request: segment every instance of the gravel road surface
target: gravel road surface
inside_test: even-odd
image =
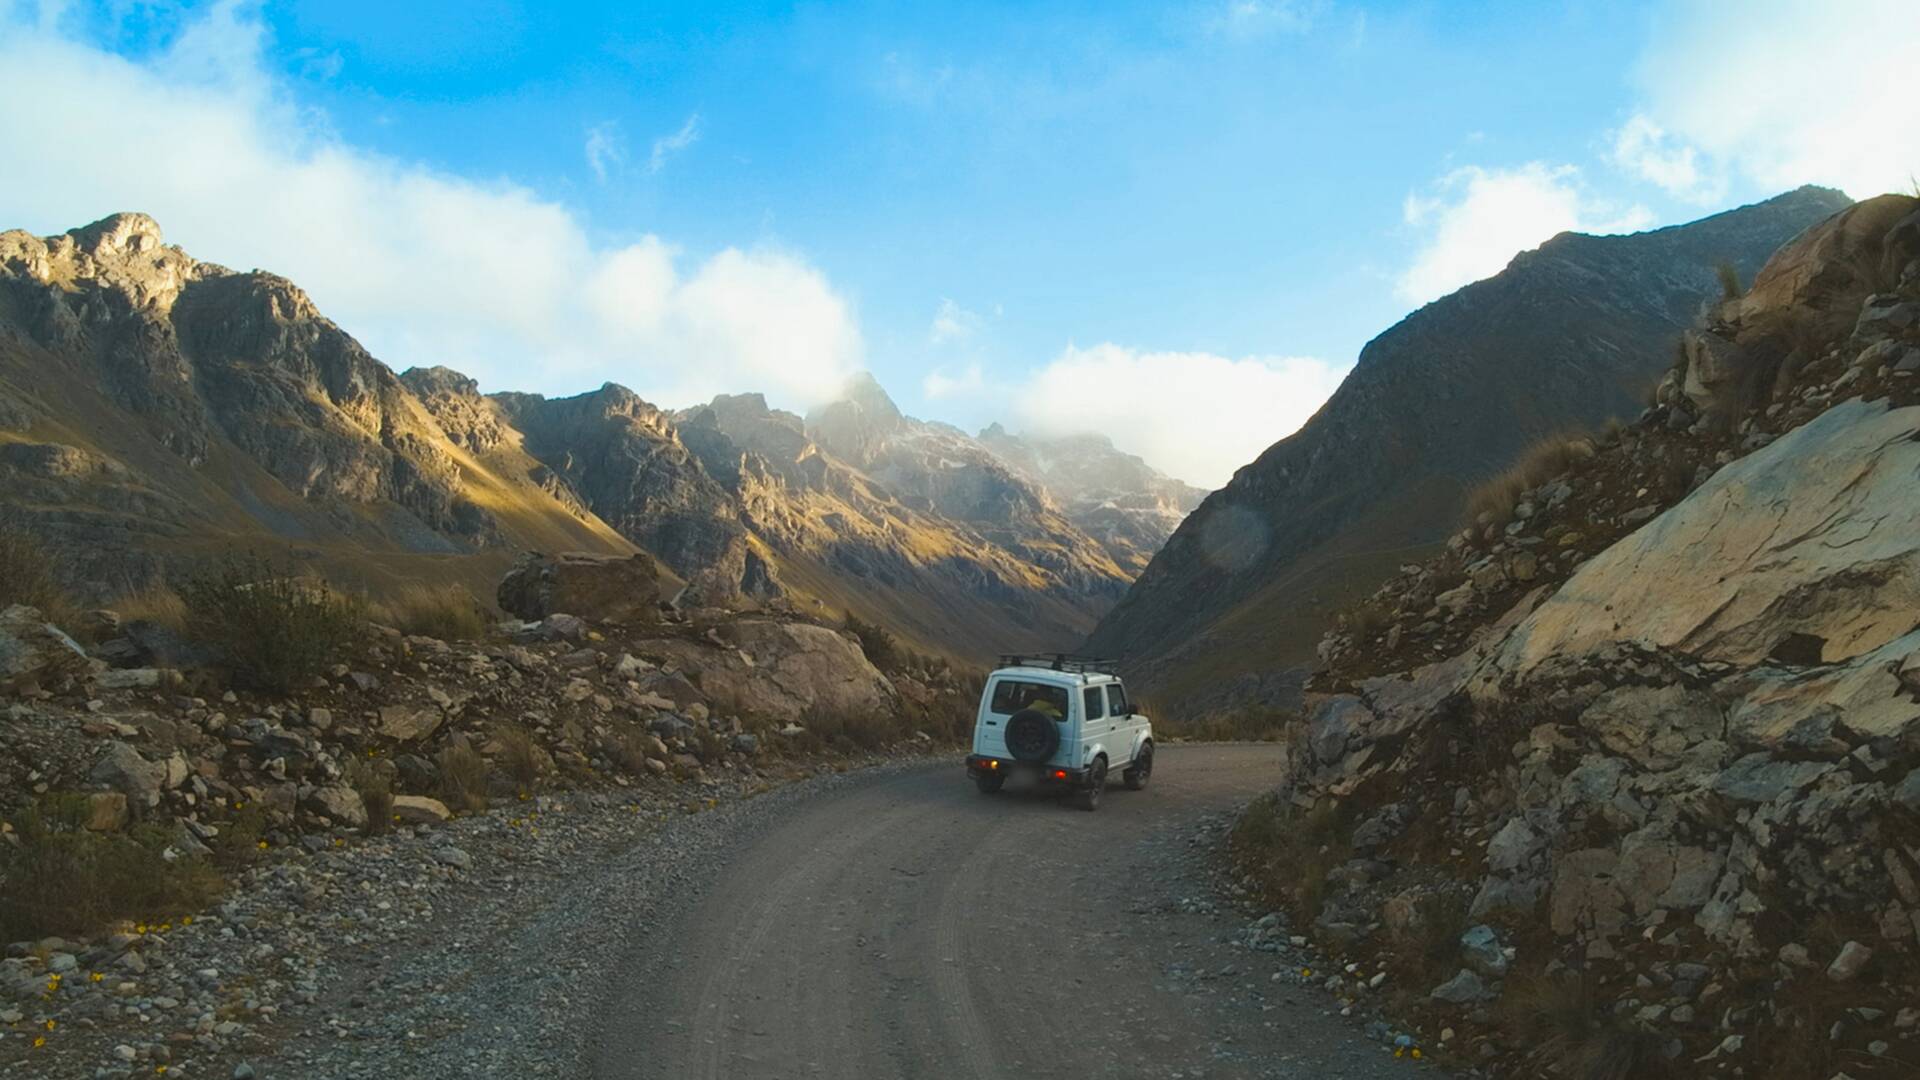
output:
[[[1163,748],[1152,784],[1142,793],[1113,788],[1094,814],[1036,792],[977,793],[956,763],[871,774],[794,804],[711,864],[637,936],[619,964],[591,1051],[593,1075],[605,1078],[914,1077],[1368,1077],[1427,1073],[1427,1067],[1395,1058],[1276,957],[1249,951],[1232,940],[1246,922],[1216,909],[1205,872],[1223,816],[1274,782],[1279,752],[1272,746],[1206,745]]]

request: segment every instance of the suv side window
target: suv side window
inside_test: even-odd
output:
[[[1099,719],[1106,715],[1101,687],[1088,687],[1083,691],[1084,719],[1089,721]]]
[[[1119,681],[1108,684],[1107,690],[1110,706],[1109,711],[1112,715],[1124,717],[1132,715],[1132,709],[1123,686]]]

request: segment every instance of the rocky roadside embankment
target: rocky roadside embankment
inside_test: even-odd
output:
[[[1563,453],[1564,467],[1453,538],[1446,556],[1408,569],[1323,643],[1312,711],[1292,745],[1289,781],[1235,834],[1246,879],[1286,899],[1319,943],[1354,963],[1418,983],[1386,1004],[1430,1039],[1445,1027],[1459,1056],[1522,1075],[1864,1077],[1920,1072],[1920,636],[1920,199],[1889,195],[1850,208],[1783,247],[1744,295],[1718,305],[1683,342],[1679,362],[1640,421]]]
[[[26,607],[0,612],[0,767],[8,926],[72,924],[73,929],[12,942],[0,962],[0,1061],[46,1076],[241,1075],[295,1032],[305,1032],[303,1075],[352,1075],[356,1041],[423,1037],[481,1017],[513,1038],[458,1040],[482,1058],[442,1075],[493,1074],[488,1047],[510,1041],[554,1061],[555,1029],[455,1007],[466,961],[501,964],[491,946],[568,889],[670,888],[673,872],[703,851],[701,817],[788,782],[885,755],[921,753],[950,738],[977,692],[944,666],[906,656],[891,674],[875,669],[852,636],[830,627],[757,615],[631,608],[633,560],[529,558],[502,584],[502,607],[540,617],[511,623],[485,641],[443,641],[376,628],[356,655],[285,696],[219,689],[215,677],[182,661],[196,646],[168,630],[91,613],[91,651]],[[570,992],[552,974],[592,954],[569,938],[567,959],[518,956],[496,978],[535,981],[564,1014]],[[78,913],[108,884],[138,916],[100,918]],[[71,855],[128,860],[121,876]],[[56,881],[41,866],[101,875]],[[142,889],[125,877],[144,873],[166,888]],[[619,882],[602,873],[609,860],[629,866]],[[602,617],[587,618],[552,609],[561,602]]]

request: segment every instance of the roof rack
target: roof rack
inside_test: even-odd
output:
[[[1083,674],[1093,673],[1117,675],[1117,662],[1108,659],[1067,653],[1052,653],[1048,654],[1000,654],[997,667],[1025,667],[1047,669],[1066,673]]]

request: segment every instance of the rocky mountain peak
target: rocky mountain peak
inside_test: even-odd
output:
[[[901,429],[906,418],[871,373],[863,371],[849,378],[839,399],[811,411],[806,418],[806,429],[812,439],[830,452],[853,464],[864,465],[886,437]]]
[[[416,394],[423,397],[436,396],[471,398],[479,396],[478,382],[460,372],[443,366],[409,368],[398,377]]]
[[[147,214],[136,212],[120,212],[68,232],[82,252],[96,259],[110,258],[156,250],[164,245],[163,234],[158,222]]]

